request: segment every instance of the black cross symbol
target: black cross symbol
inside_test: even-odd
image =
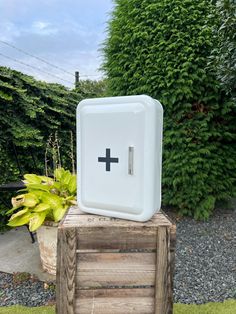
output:
[[[106,157],[98,157],[98,162],[105,162],[106,164],[106,171],[110,171],[110,164],[113,163],[118,163],[119,161],[119,159],[117,158],[111,158],[111,150],[107,148],[106,151]]]

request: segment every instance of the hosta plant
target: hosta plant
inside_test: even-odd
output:
[[[32,174],[28,174],[24,175],[24,181],[26,188],[20,191],[24,193],[12,198],[12,202],[13,208],[8,211],[7,214],[11,214],[8,224],[9,226],[13,227],[25,225],[29,225],[29,231],[36,231],[43,223],[46,220],[57,222],[61,220],[67,211],[68,207],[76,203],[75,199],[76,195],[76,176],[69,171],[62,168],[54,170],[54,178]]]

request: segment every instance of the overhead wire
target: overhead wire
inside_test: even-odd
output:
[[[2,43],[24,54],[34,58],[52,67],[56,68],[61,71],[74,77],[74,74],[71,73],[66,70],[47,61],[24,50],[13,45],[5,41],[1,40],[0,39],[0,43]],[[16,62],[23,64],[29,67],[31,67],[47,74],[51,76],[53,76],[63,81],[68,82],[72,84],[75,84],[67,80],[60,78],[56,75],[49,73],[34,66],[32,66],[21,61],[10,57],[5,55],[1,53],[1,55]],[[102,75],[98,74],[93,74],[89,75],[78,75],[82,78],[83,77],[88,77],[86,78],[93,77],[99,77]]]
[[[64,69],[49,62],[39,57],[27,52],[28,51],[26,51],[11,44],[5,41],[1,40],[0,41],[0,42],[20,52],[24,54],[34,58],[46,64],[51,66],[52,67],[56,68],[63,72],[73,76],[74,78],[74,74],[71,73]]]
[[[4,54],[3,55],[0,51],[0,55],[6,58],[23,65],[29,67],[33,69],[35,69],[48,75],[58,79],[60,80],[74,85],[74,83],[70,81],[63,79],[60,77],[56,75],[50,73],[46,71],[32,65],[30,65],[26,63],[16,59],[8,56]]]

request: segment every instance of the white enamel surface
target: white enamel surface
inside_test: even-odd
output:
[[[77,109],[77,156],[78,190],[77,196],[79,207],[84,211],[97,214],[140,221],[148,220],[161,206],[161,163],[162,127],[163,111],[160,103],[147,96],[128,96],[124,97],[105,98],[82,100]],[[98,157],[106,157],[106,149],[110,149],[110,157],[118,159],[118,161],[110,163],[110,170],[104,161],[98,161]]]

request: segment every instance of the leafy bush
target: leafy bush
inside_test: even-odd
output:
[[[89,80],[81,80],[77,86],[76,89],[76,91],[80,93],[83,98],[88,98],[105,97],[106,95],[107,84],[106,80],[101,80],[97,81],[95,80],[91,80],[87,79]]]
[[[216,199],[225,199],[235,194],[235,180],[236,166],[234,132],[236,123],[231,102],[222,97],[221,91],[214,67],[207,67],[209,55],[216,44],[216,39],[213,35],[215,25],[219,25],[214,2],[203,0],[196,1],[188,0],[162,0],[158,1],[146,0],[116,0],[114,10],[108,26],[108,36],[103,48],[105,60],[103,68],[108,77],[108,91],[114,95],[147,94],[161,101],[164,108],[163,198],[163,204],[177,206],[183,214],[193,215],[197,218],[207,218],[213,209]]]
[[[216,61],[218,68],[218,76],[223,86],[229,94],[233,94],[234,97],[236,97],[236,30],[236,0],[217,0],[217,7],[218,13],[220,17],[220,25],[217,30],[217,35],[219,39],[219,43],[217,47],[214,52],[216,56]]]
[[[82,96],[58,84],[49,84],[38,81],[31,77],[5,67],[0,67],[0,109],[1,113],[0,120],[0,171],[1,175],[0,179],[0,183],[3,183],[20,179],[24,173],[35,172],[40,174],[44,173],[44,157],[48,138],[57,132],[60,142],[63,167],[71,169],[70,150],[71,143],[70,132],[75,133],[75,111],[77,103],[82,99]]]

